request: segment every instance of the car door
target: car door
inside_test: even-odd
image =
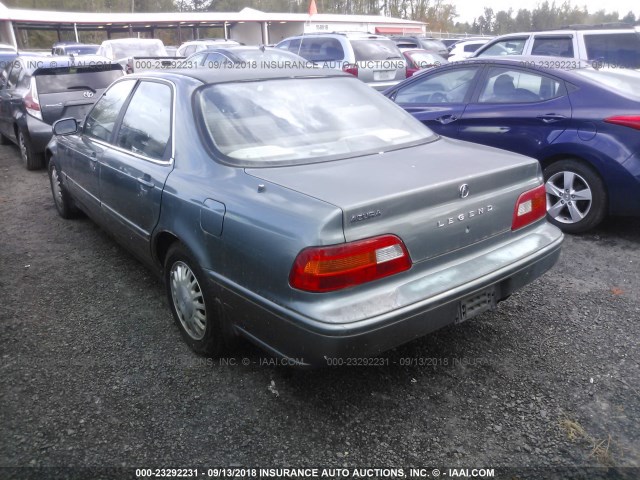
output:
[[[86,118],[81,135],[73,137],[69,136],[67,141],[60,144],[58,155],[64,158],[64,162],[62,170],[73,197],[91,212],[99,213],[99,179],[100,161],[106,149],[108,150],[120,112],[136,83],[136,80],[127,80],[113,84],[96,103]]]
[[[456,138],[458,127],[457,121],[464,111],[467,103],[471,97],[475,83],[482,69],[482,65],[461,65],[419,75],[414,81],[398,89],[391,94],[390,98],[435,132],[441,135]]]
[[[497,65],[488,67],[483,77],[472,102],[466,108],[459,122],[458,138],[469,141],[492,146],[535,157],[547,146],[553,143],[568,126],[571,120],[572,111],[565,84],[562,80],[539,70]]]
[[[135,89],[125,109],[114,136],[113,147],[106,151],[101,159],[100,176],[100,197],[103,214],[109,224],[109,229],[124,241],[133,252],[145,259],[150,255],[150,236],[159,218],[162,193],[166,179],[173,167],[172,132],[173,87],[171,83],[159,80],[141,80]]]

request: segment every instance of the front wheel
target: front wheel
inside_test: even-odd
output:
[[[164,277],[169,304],[175,320],[187,344],[197,353],[209,356],[219,356],[226,350],[219,307],[206,281],[204,273],[185,246],[180,243],[175,243],[168,251],[165,263]]]
[[[555,162],[544,169],[545,186],[547,199],[547,219],[567,233],[582,233],[595,227],[606,217],[607,207],[607,193],[603,182],[596,172],[588,166],[576,160],[568,159]]]
[[[67,219],[76,217],[79,212],[73,201],[62,180],[62,175],[53,157],[52,157],[49,163],[48,171],[49,175],[51,189],[56,209],[61,217]]]

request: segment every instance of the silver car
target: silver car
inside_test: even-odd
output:
[[[275,47],[287,50],[300,56],[320,67],[339,69],[351,74],[378,90],[384,90],[407,78],[406,62],[401,52],[395,43],[387,37],[365,33],[323,33],[319,34],[308,34],[288,38],[278,43]]]
[[[546,198],[540,166],[535,159],[488,147],[439,137],[399,107],[352,76],[332,70],[193,69],[129,75],[114,83],[96,104],[81,126],[74,118],[57,121],[47,155],[54,202],[61,217],[70,218],[81,208],[164,279],[170,308],[186,342],[199,354],[220,355],[235,336],[241,336],[296,364],[332,365],[373,356],[454,322],[459,323],[483,313],[551,268],[559,257],[563,234],[546,220]]]

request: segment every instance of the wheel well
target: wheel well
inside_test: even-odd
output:
[[[161,266],[164,266],[165,259],[168,251],[172,244],[180,240],[174,235],[168,232],[162,232],[157,235],[155,242],[155,257],[159,262]]]
[[[600,172],[592,163],[587,160],[583,158],[571,155],[562,154],[558,154],[544,159],[539,160],[540,165],[543,170],[552,164],[558,161],[565,160],[573,160],[579,163],[593,171],[602,181],[605,186],[606,184],[603,177]]]

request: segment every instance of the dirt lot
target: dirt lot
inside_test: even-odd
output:
[[[453,468],[494,468],[498,478],[640,478],[640,219],[612,219],[590,235],[567,237],[562,258],[550,273],[501,304],[497,311],[418,340],[387,353],[388,366],[295,371],[273,366],[260,350],[243,344],[235,357],[221,361],[197,357],[185,346],[171,318],[161,283],[88,219],[64,221],[55,212],[45,171],[28,172],[19,164],[17,148],[0,146],[0,478],[55,477],[97,478],[112,471],[55,470],[49,467],[221,468],[236,467],[400,468],[421,467],[449,472]],[[135,478],[134,470],[122,470],[116,477]]]

